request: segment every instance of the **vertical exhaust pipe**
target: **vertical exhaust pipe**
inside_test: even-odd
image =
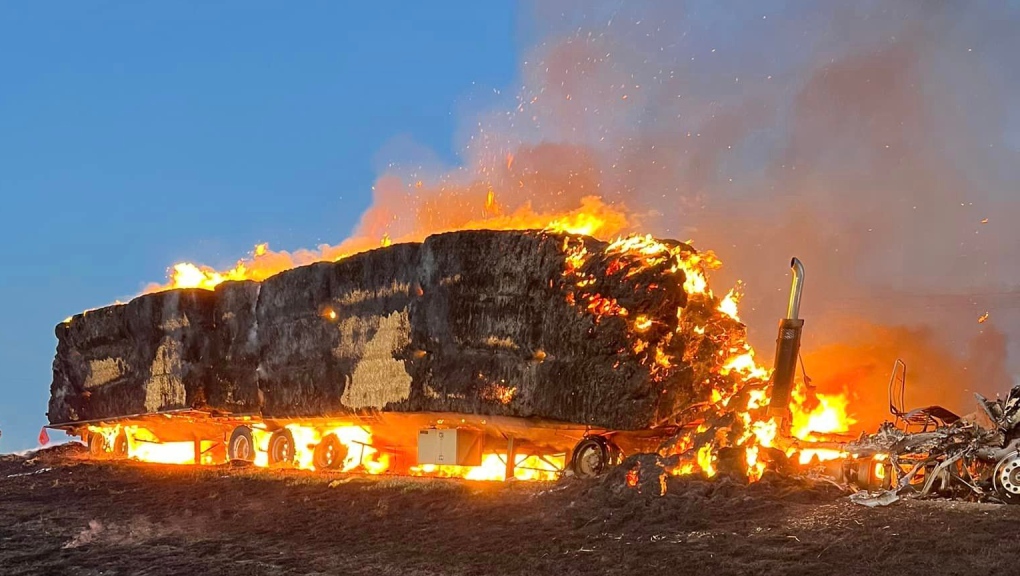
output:
[[[769,412],[779,417],[783,433],[788,433],[790,422],[790,396],[796,373],[804,322],[799,316],[805,274],[803,265],[796,257],[791,262],[793,277],[789,304],[786,319],[780,320],[772,382],[772,389]]]

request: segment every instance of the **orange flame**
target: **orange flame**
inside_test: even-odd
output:
[[[506,453],[490,453],[483,455],[481,466],[421,465],[410,467],[410,474],[418,476],[445,477],[484,481],[506,481]],[[565,456],[549,456],[541,457],[532,455],[519,454],[515,456],[514,478],[518,480],[543,481],[551,481],[557,479],[565,467]]]
[[[580,206],[575,209],[550,213],[536,212],[528,202],[511,213],[503,213],[496,199],[495,192],[490,189],[487,194],[478,219],[469,219],[454,226],[423,227],[414,233],[393,237],[388,233],[383,233],[381,239],[353,238],[335,246],[323,245],[314,250],[300,250],[293,252],[271,250],[266,243],[259,244],[248,257],[238,260],[233,267],[219,270],[210,266],[186,262],[175,264],[169,270],[166,284],[149,284],[143,292],[149,293],[178,288],[197,288],[211,290],[225,281],[255,280],[260,281],[286,270],[320,261],[336,261],[358,253],[395,243],[420,241],[430,234],[459,230],[483,229],[504,230],[526,230],[531,229],[591,236],[606,239],[614,236],[634,225],[623,207],[607,204],[599,196],[587,196],[580,199]]]

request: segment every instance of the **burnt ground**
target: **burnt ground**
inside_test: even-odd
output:
[[[855,506],[834,488],[774,477],[748,487],[725,481],[671,480],[665,497],[645,496],[625,487],[620,477],[591,482],[565,481],[555,484],[510,484],[268,471],[221,467],[196,468],[79,460],[77,449],[64,447],[30,457],[0,456],[0,574],[98,575],[219,573],[226,575],[354,574],[424,575],[429,574],[811,574],[1015,574],[1020,545],[1020,507],[955,502],[909,501],[876,510]]]

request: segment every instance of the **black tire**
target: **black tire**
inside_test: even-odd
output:
[[[347,447],[341,443],[335,434],[329,434],[323,438],[321,442],[317,444],[313,452],[313,464],[316,470],[333,470],[341,468],[347,456],[349,451]]]
[[[591,436],[580,441],[575,447],[571,457],[571,469],[576,477],[583,478],[593,478],[602,474],[618,460],[619,450],[605,438],[600,436]]]
[[[275,431],[271,436],[268,443],[268,462],[271,467],[282,467],[293,466],[296,461],[295,441],[292,432],[285,428]]]
[[[227,450],[228,460],[237,461],[253,462],[255,459],[255,445],[251,429],[247,426],[238,426],[233,431],[227,446]]]

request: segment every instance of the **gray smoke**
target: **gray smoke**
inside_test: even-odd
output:
[[[936,400],[966,410],[970,391],[1005,393],[1020,358],[1020,265],[1015,260],[1020,244],[1020,114],[1020,67],[1013,62],[1020,49],[1020,11],[1015,4],[924,1],[714,2],[602,2],[537,0],[527,11],[521,33],[531,44],[521,68],[522,84],[513,103],[467,117],[464,132],[464,166],[408,193],[421,210],[491,190],[511,209],[527,202],[542,209],[573,208],[581,196],[596,194],[627,209],[646,231],[714,250],[725,264],[712,283],[723,291],[739,278],[748,285],[741,311],[763,360],[769,364],[776,321],[785,309],[790,255],[801,257],[809,271],[803,314],[808,318],[805,363],[823,389],[850,388],[858,397],[885,400],[885,385],[895,357],[903,356],[911,369],[912,401]],[[520,174],[546,175],[540,188],[525,188]],[[508,153],[516,154],[512,171],[506,166]],[[406,187],[416,175],[399,173]],[[383,177],[392,188],[396,171]]]

